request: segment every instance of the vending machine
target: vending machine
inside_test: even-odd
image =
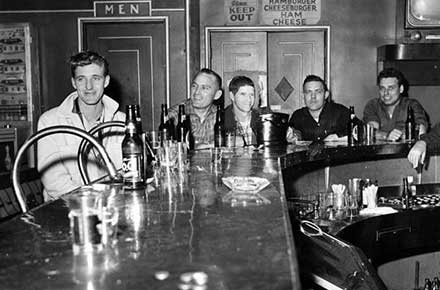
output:
[[[11,128],[16,130],[17,146],[21,145],[27,137],[34,133],[36,129],[36,112],[35,108],[36,92],[36,79],[33,75],[34,66],[37,64],[37,60],[33,52],[31,30],[29,23],[10,23],[6,24],[0,24],[0,128]],[[28,153],[26,162],[29,167],[34,167],[35,163],[35,148],[31,148]],[[11,153],[18,148],[12,148]]]

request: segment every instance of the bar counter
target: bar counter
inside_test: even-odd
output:
[[[189,171],[181,176],[174,170],[162,170],[160,176],[144,190],[118,193],[115,203],[119,213],[118,235],[116,244],[102,252],[84,255],[73,253],[66,200],[69,195],[31,210],[29,213],[0,224],[0,289],[235,289],[300,289],[299,275],[293,238],[283,190],[283,183],[277,164],[258,157],[259,153],[242,149],[233,154],[223,154],[221,165],[214,166],[209,152],[198,152],[191,158]],[[258,176],[267,178],[271,184],[259,193],[270,200],[270,204],[233,207],[220,199],[230,191],[222,184],[221,177],[235,175]],[[208,276],[207,284],[189,286],[183,280],[182,273],[204,272]]]
[[[73,253],[66,200],[69,195],[45,204],[0,225],[0,284],[2,289],[263,289],[301,289],[296,246],[286,200],[289,186],[307,163],[319,167],[358,161],[405,157],[412,144],[406,143],[384,143],[367,146],[347,146],[316,144],[292,145],[280,147],[266,147],[259,150],[246,148],[237,149],[233,152],[224,152],[220,165],[213,164],[210,151],[198,151],[191,155],[188,172],[181,174],[174,170],[163,170],[145,190],[119,192],[115,203],[119,213],[117,243],[102,252],[84,256]],[[271,184],[259,193],[269,200],[271,204],[239,206],[234,207],[221,200],[229,191],[220,178],[228,176],[254,176],[267,178]],[[200,288],[191,288],[182,281],[182,273],[204,272],[209,280]],[[362,289],[382,289],[381,285],[372,288],[365,282]],[[367,265],[375,281],[375,272]]]

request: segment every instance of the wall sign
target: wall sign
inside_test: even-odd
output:
[[[258,4],[259,0],[225,0],[225,19],[226,24],[233,25],[248,25],[257,24],[258,12],[259,14],[258,8]]]
[[[262,0],[261,15],[261,20],[262,24],[280,26],[296,26],[316,24],[320,19],[321,15],[321,0]]]
[[[123,17],[146,16],[151,16],[151,1],[94,1],[94,17]]]

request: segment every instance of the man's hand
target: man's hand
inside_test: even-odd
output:
[[[417,168],[419,164],[423,164],[424,162],[425,157],[426,153],[426,142],[421,140],[417,141],[411,149],[407,157],[410,163],[412,164],[413,168]]]
[[[397,129],[394,129],[388,134],[387,139],[389,141],[396,141],[402,136],[403,132]]]
[[[324,141],[338,141],[342,138],[339,138],[337,134],[332,134],[328,135],[327,137],[325,137]]]
[[[297,141],[301,139],[301,137],[296,130],[289,126],[286,135],[286,141],[289,143],[295,143],[295,141]]]

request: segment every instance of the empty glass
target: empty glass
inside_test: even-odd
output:
[[[162,147],[160,147],[158,151],[159,161],[161,166],[169,167],[173,167],[176,165],[178,157],[178,144],[176,141],[170,140],[167,140],[163,141]]]
[[[345,202],[347,211],[347,217],[352,218],[358,215],[358,200],[356,196],[351,194],[346,194],[346,198]]]
[[[113,196],[106,196],[106,192],[97,190],[90,186],[85,186],[67,198],[69,210],[70,227],[73,243],[73,249],[74,253],[87,252],[94,250],[102,250],[104,246],[110,245],[116,238],[118,215],[117,210],[109,200]]]
[[[156,156],[157,156],[157,151],[160,147],[161,143],[161,138],[159,132],[160,131],[156,131],[152,130],[154,131],[147,131],[146,134],[147,139],[150,143],[153,151]]]
[[[235,130],[231,130],[226,132],[226,146],[228,149],[232,149],[235,148],[236,144],[236,135]]]

